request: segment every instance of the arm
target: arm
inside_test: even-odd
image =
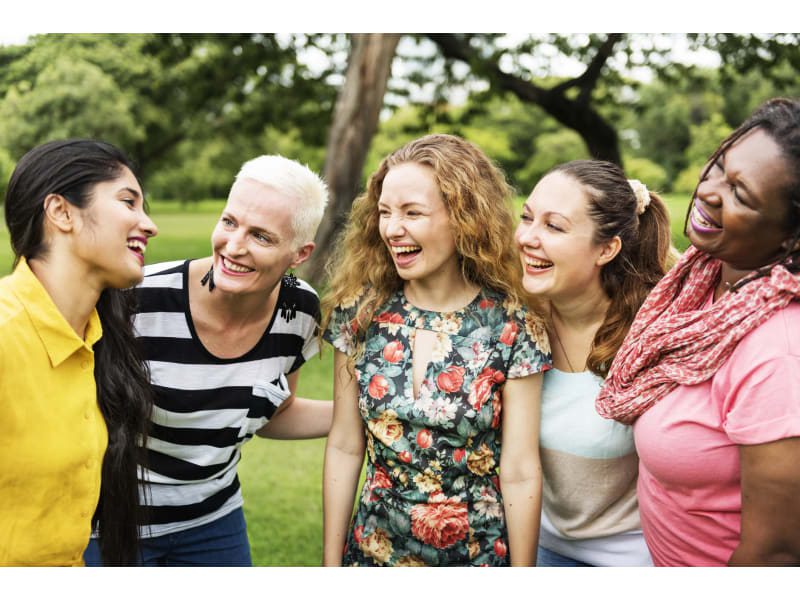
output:
[[[323,485],[323,525],[324,533],[323,566],[340,566],[344,544],[352,515],[356,489],[364,458],[366,444],[363,423],[358,408],[358,381],[347,369],[347,355],[337,350],[334,357],[334,399],[333,422],[327,442],[325,453]]]
[[[291,394],[280,406],[268,423],[257,431],[257,436],[274,439],[305,439],[323,437],[327,435],[330,429],[333,411],[332,403],[328,401],[312,400],[295,397],[300,371],[297,370],[286,377]]]
[[[800,473],[800,438],[794,437],[757,445],[739,445],[742,498],[741,531],[739,544],[729,560],[729,566],[800,565]]]
[[[506,381],[503,394],[502,423],[502,448],[500,460],[500,480],[509,538],[509,549],[512,566],[534,566],[536,562],[541,506],[542,475],[539,454],[540,400],[542,384],[542,373]]]

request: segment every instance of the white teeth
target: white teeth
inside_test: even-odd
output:
[[[421,246],[396,246],[391,249],[396,254],[400,254],[413,252],[421,250]]]
[[[553,266],[553,263],[530,258],[526,257],[525,260],[526,264],[531,267],[544,269]]]
[[[140,240],[132,239],[127,240],[127,246],[132,249],[140,252],[144,254],[146,250],[146,244]]]
[[[254,270],[254,269],[236,264],[231,262],[227,259],[223,257],[223,264],[226,269],[236,272],[243,273],[249,272]]]
[[[711,223],[703,217],[696,205],[693,210],[694,219],[701,225],[710,228],[720,228],[716,224]]]

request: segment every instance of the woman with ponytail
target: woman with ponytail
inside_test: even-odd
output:
[[[646,295],[665,273],[672,258],[668,212],[661,199],[639,182],[627,180],[619,166],[604,161],[582,160],[559,165],[541,179],[524,205],[516,237],[522,263],[524,288],[541,304],[548,321],[554,368],[544,373],[540,437],[540,449],[544,480],[538,566],[632,566],[652,564],[641,530],[636,498],[637,460],[631,427],[602,419],[593,407],[610,365]]]
[[[10,179],[5,199],[5,217],[15,258],[14,274],[0,279],[0,565],[80,565],[94,522],[98,527],[104,560],[113,565],[135,564],[137,557],[138,486],[136,446],[145,434],[152,402],[147,370],[137,356],[131,323],[130,287],[142,280],[145,246],[158,229],[144,211],[142,190],[129,160],[118,148],[95,140],[70,140],[45,143],[23,155]]]
[[[680,261],[649,294],[613,364],[596,408],[603,416],[634,424],[635,443],[640,456],[638,492],[644,534],[656,565],[800,565],[800,343],[800,163],[800,101],[775,98],[763,104],[719,146],[704,169],[688,211],[686,229],[691,245]]]

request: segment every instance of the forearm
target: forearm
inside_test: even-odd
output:
[[[759,542],[742,539],[728,561],[728,566],[800,566],[800,554],[797,550],[780,543],[769,543],[766,539]],[[794,535],[800,535],[796,531]]]
[[[323,437],[327,435],[331,426],[333,405],[330,401],[295,398],[292,403],[286,410],[276,414],[270,422],[258,431],[258,435],[265,438],[286,440],[291,439],[307,439]]]
[[[329,438],[325,453],[323,485],[323,529],[324,533],[323,566],[341,566],[343,550],[352,515],[356,490],[364,456],[364,449],[362,444],[360,451],[356,448],[343,449],[331,443]]]
[[[539,533],[541,506],[541,473],[537,472],[524,479],[503,479],[501,467],[501,484],[509,541],[509,551],[512,566],[535,566]]]

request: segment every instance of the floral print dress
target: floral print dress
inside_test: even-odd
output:
[[[423,310],[411,305],[400,290],[376,313],[368,330],[364,352],[355,365],[359,384],[358,408],[365,423],[368,457],[366,477],[344,551],[343,565],[380,566],[509,565],[507,532],[498,478],[502,389],[506,378],[518,378],[543,371],[551,365],[550,348],[541,322],[521,308],[509,309],[502,295],[484,289],[466,308],[446,313]],[[351,355],[354,351],[353,328],[356,302],[336,308],[324,336],[336,349]],[[422,329],[436,332],[432,355],[416,399],[413,394],[412,353],[416,331]]]

